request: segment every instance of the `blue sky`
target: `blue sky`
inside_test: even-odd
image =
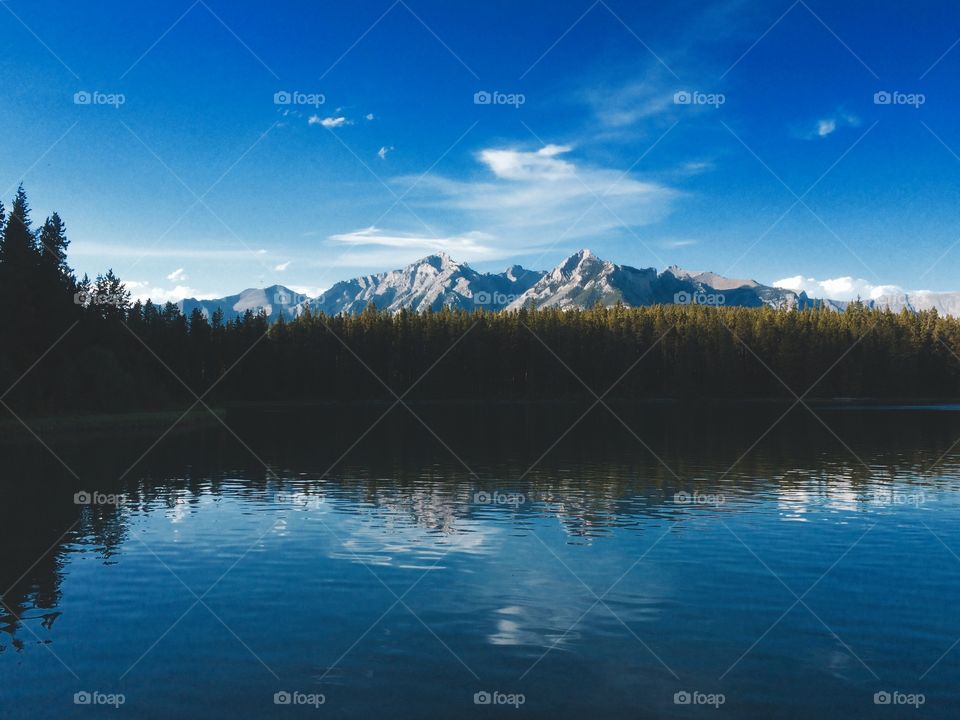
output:
[[[545,269],[583,246],[613,261],[643,267],[674,264],[772,283],[778,280],[838,299],[888,284],[908,289],[958,290],[959,242],[960,104],[955,79],[960,68],[960,8],[949,2],[674,2],[439,2],[432,0],[335,2],[216,0],[139,3],[3,0],[0,4],[0,69],[5,80],[0,124],[0,188],[6,205],[22,179],[38,219],[56,208],[67,222],[74,268],[92,274],[111,266],[140,294],[166,300],[186,295],[216,296],[277,282],[313,293],[342,278],[397,267],[439,249],[480,269],[499,270],[514,262]],[[275,102],[283,91],[300,93],[288,104]]]

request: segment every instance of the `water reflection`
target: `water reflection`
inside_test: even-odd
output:
[[[10,440],[3,446],[2,590],[0,669],[18,682],[4,690],[27,702],[44,683],[66,690],[90,674],[129,688],[131,697],[152,697],[151,680],[167,662],[187,675],[229,658],[251,698],[225,701],[224,715],[254,716],[278,674],[309,687],[335,685],[344,693],[329,713],[355,717],[384,697],[411,694],[403,715],[436,714],[437,696],[476,684],[473,673],[541,692],[540,710],[552,708],[551,692],[572,707],[624,717],[637,708],[623,694],[662,693],[681,676],[741,693],[740,714],[779,706],[771,693],[785,674],[814,685],[826,678],[860,687],[894,676],[954,699],[957,662],[949,656],[921,682],[919,678],[960,632],[937,608],[958,589],[958,565],[944,548],[956,540],[958,456],[948,452],[960,433],[960,412],[821,410],[842,443],[801,408],[751,448],[783,408],[717,409],[718,422],[692,425],[685,407],[624,408],[619,411],[649,449],[607,414],[597,413],[537,462],[582,410],[489,409],[472,415],[438,407],[421,410],[444,444],[402,416],[390,417],[338,463],[334,462],[380,412],[264,418],[250,412],[227,418],[244,442],[219,429],[169,437],[137,463],[153,436],[111,441],[50,441],[69,470],[42,449]],[[736,667],[727,669],[807,589],[813,618],[801,607]],[[566,688],[563,678],[598,674],[611,689],[606,697]],[[209,587],[208,616],[167,629]],[[106,612],[119,629],[90,641],[83,628]],[[447,690],[423,690],[424,677],[410,677],[397,663],[450,680]],[[74,503],[80,491],[117,496],[117,502]],[[667,702],[642,708],[640,716],[669,716],[678,710]],[[798,708],[813,712],[800,686],[786,696]],[[456,704],[454,714],[470,716],[477,708]],[[854,552],[849,549],[867,531],[873,536]],[[851,561],[830,568],[847,551]]]

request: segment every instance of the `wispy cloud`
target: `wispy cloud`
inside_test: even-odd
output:
[[[597,166],[571,160],[574,150],[570,145],[549,144],[536,150],[507,147],[493,147],[480,150],[475,156],[485,174],[471,180],[459,180],[433,174],[422,178],[399,178],[400,183],[418,183],[408,196],[413,207],[427,211],[439,209],[456,216],[465,228],[478,229],[492,237],[491,245],[511,249],[514,254],[540,246],[588,237],[593,242],[602,241],[605,235],[656,222],[668,215],[679,192],[660,183],[639,179],[618,169]]]
[[[565,144],[548,144],[535,150],[521,147],[486,147],[473,154],[478,167],[473,178],[465,180],[434,174],[393,178],[392,183],[405,187],[403,208],[396,211],[399,218],[409,209],[415,216],[404,225],[386,228],[378,226],[331,235],[327,239],[336,254],[333,264],[360,267],[397,267],[430,252],[445,251],[458,260],[477,261],[503,259],[551,250],[566,251],[587,239],[595,248],[607,238],[635,232],[632,228],[658,221],[671,211],[672,202],[681,193],[659,183],[642,180],[624,171],[575,161],[573,146]]]
[[[344,264],[354,266],[362,265],[371,260],[389,257],[391,262],[397,262],[415,259],[425,253],[445,252],[459,260],[471,261],[495,258],[499,252],[487,242],[493,238],[481,232],[473,232],[460,235],[433,237],[420,234],[387,231],[373,226],[359,230],[330,236],[329,240],[338,245],[352,249],[336,257],[335,264]],[[356,248],[380,248],[380,251],[366,252],[357,252]],[[391,248],[394,253],[386,254],[382,252],[382,248]]]
[[[256,260],[255,256],[267,255],[267,250],[261,249],[254,251],[241,247],[226,249],[211,247],[203,247],[203,241],[190,247],[162,245],[141,247],[127,243],[114,243],[77,241],[70,246],[71,255],[84,256],[95,256],[111,258],[161,258],[176,262],[186,259],[210,259],[214,260],[235,259]]]
[[[172,282],[179,282],[188,280],[184,268],[179,268],[166,276],[166,279]]]
[[[274,266],[274,270],[278,272],[282,272],[288,269],[291,264],[291,261],[287,261],[282,263],[281,263]]]
[[[382,146],[377,153],[381,160],[385,160],[388,153],[394,150],[394,146]]]

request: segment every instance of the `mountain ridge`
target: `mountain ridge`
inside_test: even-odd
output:
[[[525,307],[572,309],[620,303],[630,307],[664,304],[693,304],[800,309],[822,306],[840,312],[851,302],[809,297],[805,292],[765,285],[753,279],[728,278],[710,271],[689,271],[672,264],[659,273],[655,268],[638,268],[602,259],[588,249],[581,249],[548,271],[532,270],[513,264],[500,273],[480,272],[440,251],[397,269],[340,280],[319,296],[311,299],[280,284],[261,289],[250,288],[230,296],[208,300],[184,299],[178,304],[185,315],[197,309],[209,318],[219,307],[227,322],[249,310],[263,309],[272,322],[281,316],[288,321],[309,310],[329,315],[361,313],[370,303],[387,312],[440,310],[445,307],[456,309],[516,310]],[[915,311],[933,308],[944,314],[960,317],[960,293],[900,293],[862,301],[868,307]]]

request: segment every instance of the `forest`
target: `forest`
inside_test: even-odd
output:
[[[330,317],[307,311],[295,320],[271,322],[261,311],[225,323],[220,311],[207,318],[198,309],[186,318],[176,304],[133,301],[121,280],[110,269],[94,278],[78,278],[67,262],[67,226],[56,212],[36,227],[22,186],[8,211],[0,203],[0,353],[0,402],[19,416],[185,409],[198,401],[218,407],[255,403],[412,402],[542,402],[583,400],[720,399],[870,398],[908,400],[945,400],[960,397],[960,321],[931,311],[891,313],[852,303],[846,311],[663,305],[635,308],[619,306],[572,311],[526,309],[507,313],[453,311],[384,313],[371,306],[359,315]]]

